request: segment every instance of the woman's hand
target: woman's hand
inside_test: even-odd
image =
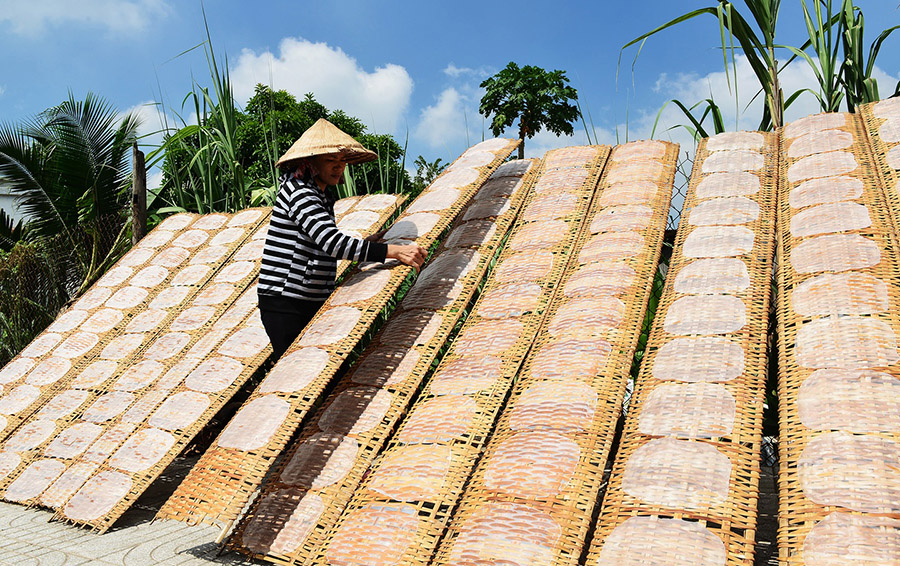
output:
[[[418,273],[427,256],[426,250],[420,246],[415,244],[405,245],[392,245],[388,244],[387,259],[397,259],[402,263],[414,267]]]

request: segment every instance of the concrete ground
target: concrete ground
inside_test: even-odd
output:
[[[117,522],[109,531],[101,535],[60,521],[48,522],[52,515],[52,511],[0,502],[0,566],[75,566],[79,565],[116,566],[196,566],[261,564],[234,552],[218,555],[219,549],[215,541],[221,532],[217,527],[205,526],[192,527],[176,521],[151,521],[162,504],[174,490],[196,459],[179,458]]]

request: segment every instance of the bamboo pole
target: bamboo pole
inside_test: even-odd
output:
[[[146,179],[145,156],[138,148],[136,141],[133,145],[133,173],[132,196],[132,237],[133,245],[136,245],[143,237],[146,233],[147,219],[147,204]]]

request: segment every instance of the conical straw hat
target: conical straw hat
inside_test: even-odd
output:
[[[348,164],[361,163],[377,159],[377,154],[363,147],[360,143],[325,119],[321,117],[316,123],[304,132],[301,136],[275,164],[278,167],[292,160],[319,155],[332,154],[340,154]]]

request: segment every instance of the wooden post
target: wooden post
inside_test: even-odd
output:
[[[133,145],[133,179],[132,202],[132,219],[133,245],[136,245],[146,233],[147,211],[146,174],[144,154],[139,150],[136,141]]]

